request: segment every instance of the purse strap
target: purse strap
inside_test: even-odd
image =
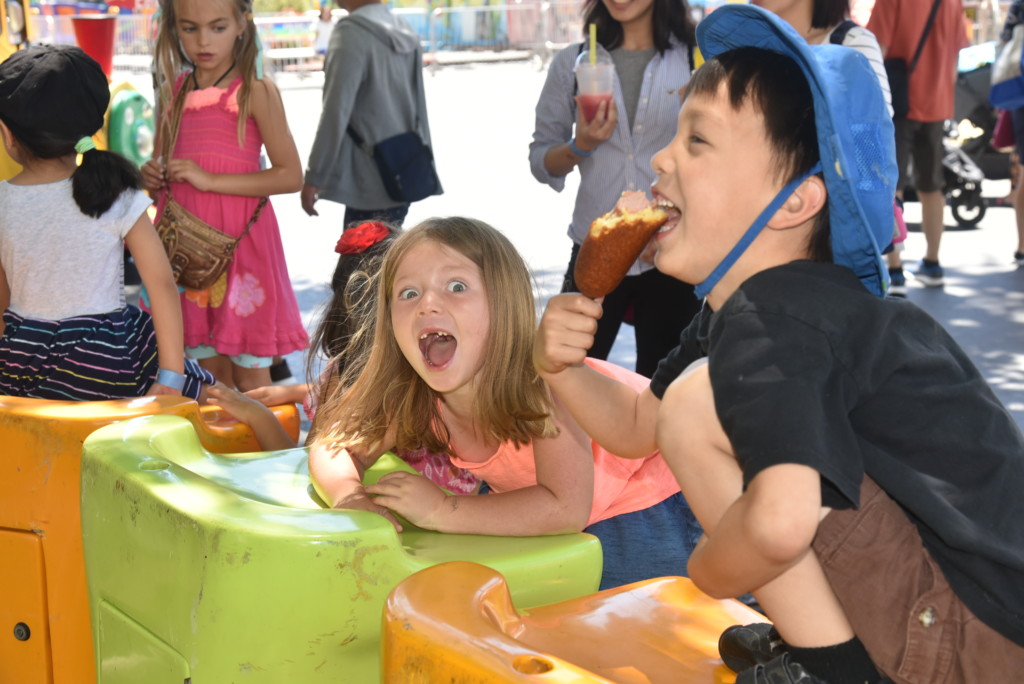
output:
[[[932,7],[921,37],[914,55],[908,66],[908,73],[912,73],[914,70],[923,50],[924,45],[934,23],[937,12],[942,0],[934,0]]]
[[[182,119],[190,80],[194,83],[194,79],[184,78],[180,88],[174,97],[167,142],[163,147],[162,151],[165,165],[170,159],[176,145]],[[264,196],[260,200],[246,225],[244,232],[239,236],[238,241],[248,235],[268,201],[268,197]],[[165,191],[169,202],[173,198],[170,182],[167,182]]]

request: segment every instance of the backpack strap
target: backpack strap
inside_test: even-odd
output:
[[[848,32],[859,24],[849,19],[845,19],[835,27],[829,37],[829,41],[831,44],[842,45]]]

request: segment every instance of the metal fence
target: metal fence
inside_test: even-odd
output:
[[[394,13],[402,17],[420,37],[428,61],[438,64],[438,53],[463,53],[464,62],[487,58],[487,53],[516,51],[522,54],[507,57],[537,60],[545,65],[554,49],[582,39],[580,5],[576,2],[543,2],[539,0],[524,0],[513,4],[476,7],[462,7],[427,9],[393,9]],[[255,20],[264,46],[268,69],[275,72],[306,72],[322,69],[322,59],[315,50],[317,15],[256,16]],[[155,35],[149,14],[118,14],[114,65],[115,69],[143,73],[150,72]],[[39,42],[62,44],[76,43],[71,16],[32,15],[34,34]],[[343,10],[335,10],[335,19],[345,15]]]
[[[502,58],[532,59],[543,68],[556,50],[582,39],[581,3],[574,1],[519,0],[510,4],[471,7],[397,8],[392,11],[403,18],[419,36],[428,62],[435,65],[455,61],[483,61],[500,53]],[[322,69],[322,58],[314,49],[318,16],[317,14],[258,16],[255,20],[265,48],[268,71],[281,73],[296,72],[301,74]],[[150,14],[118,14],[114,68],[146,74],[151,70],[154,35]],[[965,0],[965,11],[972,42],[982,42],[996,38],[1009,3],[1003,0]],[[76,43],[70,15],[50,16],[38,14],[30,17],[38,41],[56,43]],[[712,8],[718,0],[691,3],[700,8]],[[343,10],[334,10],[335,19],[345,15]]]

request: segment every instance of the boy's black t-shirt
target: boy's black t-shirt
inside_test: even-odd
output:
[[[763,271],[748,279],[717,313],[706,308],[683,333],[680,344],[659,366],[650,387],[661,398],[666,388],[691,362],[707,354],[716,408],[742,468],[745,485],[764,468],[782,463],[806,464],[822,473],[822,504],[839,509],[857,507],[860,482],[865,471],[905,510],[957,594],[979,618],[1015,642],[1024,646],[1024,439],[1014,421],[961,348],[935,320],[909,301],[873,297],[850,270],[833,264],[800,261]]]

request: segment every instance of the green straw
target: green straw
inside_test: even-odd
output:
[[[596,49],[597,39],[596,41],[597,28],[595,23],[591,23],[589,26],[589,61],[591,66],[596,65],[597,57]]]

